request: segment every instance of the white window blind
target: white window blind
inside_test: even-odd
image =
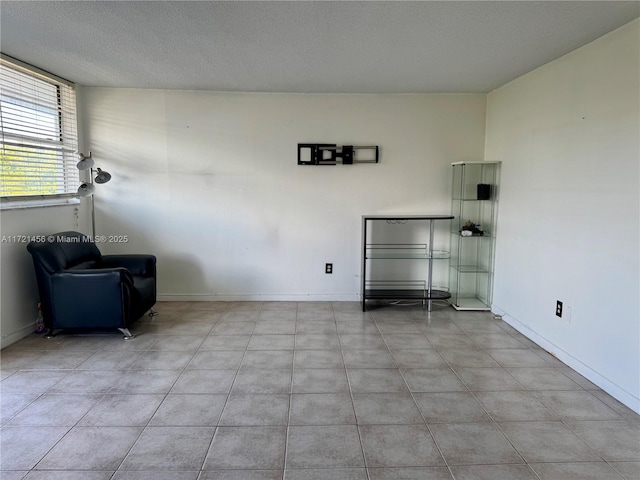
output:
[[[77,168],[77,130],[75,90],[73,85],[46,76],[9,61],[3,57],[0,61],[0,116],[1,138],[0,195],[4,201],[13,199],[20,200],[49,199],[53,196],[62,197],[75,195],[79,184],[79,172]]]

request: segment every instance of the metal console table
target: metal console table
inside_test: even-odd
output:
[[[448,261],[450,255],[448,250],[434,249],[434,243],[436,223],[441,222],[447,227],[443,232],[449,232],[449,225],[443,221],[451,221],[455,217],[451,215],[362,215],[362,310],[366,311],[366,300],[408,300],[421,302],[423,307],[431,311],[433,300],[445,300],[452,297],[447,288],[434,288],[433,283],[434,262],[443,260]],[[422,242],[413,240],[403,243],[389,242],[374,242],[373,233],[373,225],[378,222],[384,222],[391,225],[404,225],[416,222],[423,222],[427,236]],[[425,269],[417,267],[422,273],[420,279],[380,279],[368,278],[374,267],[373,263],[386,262],[395,260],[413,263],[418,262],[425,264]],[[382,271],[393,270],[382,267]]]

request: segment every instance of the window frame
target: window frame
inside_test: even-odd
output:
[[[63,169],[59,179],[65,182],[70,181],[71,187],[66,192],[0,196],[0,210],[68,205],[76,205],[80,203],[79,194],[72,189],[82,183],[79,170],[74,170],[70,173],[70,159],[68,155],[70,151],[78,152],[78,128],[76,87],[74,83],[0,52],[0,64],[2,68],[8,68],[52,85],[56,89],[57,103],[57,125],[56,136],[60,136],[60,149],[62,156],[55,164]],[[4,153],[5,149],[4,135],[0,130],[0,148]],[[63,89],[69,89],[65,95],[61,93]],[[66,132],[70,126],[72,130],[70,134]]]

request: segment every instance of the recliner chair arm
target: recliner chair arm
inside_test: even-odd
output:
[[[129,320],[129,314],[133,284],[132,274],[124,268],[113,268],[111,269],[70,269],[51,275],[51,290],[54,301],[52,305],[53,323],[47,328],[126,328]],[[66,324],[68,318],[73,318],[73,325]]]
[[[96,281],[106,281],[123,282],[129,286],[133,286],[133,282],[132,273],[126,268],[119,266],[120,267],[104,268],[74,269],[68,269],[52,275],[52,282],[84,282],[93,280]]]
[[[139,276],[152,277],[156,275],[156,258],[154,255],[138,254],[124,254],[122,255],[103,255],[101,258],[100,266],[104,268],[111,268],[122,267],[128,270],[133,275]]]

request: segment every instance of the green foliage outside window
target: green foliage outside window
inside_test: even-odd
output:
[[[17,146],[10,149],[1,149],[0,154],[0,196],[22,196],[55,194],[59,192],[58,184],[59,172],[60,167],[57,152],[21,146]]]

